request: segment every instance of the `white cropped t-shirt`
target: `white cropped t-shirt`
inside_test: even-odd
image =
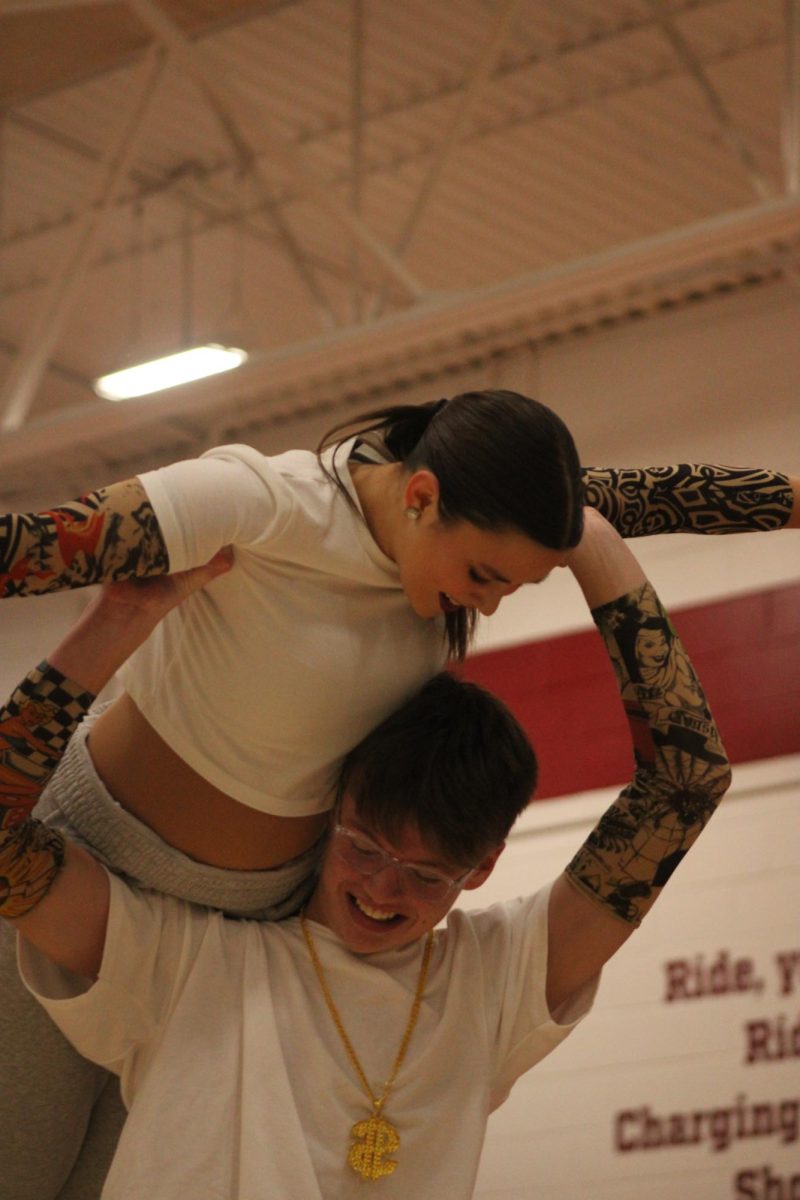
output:
[[[353,502],[352,506],[310,451],[297,450],[268,458],[247,445],[226,446],[141,476],[167,546],[171,572],[205,563],[223,545],[234,545],[234,568],[170,613],[120,672],[125,688],[150,725],[197,772],[215,786],[251,808],[280,815],[301,816],[329,809],[335,771],[344,754],[445,664],[444,620],[424,620],[413,612],[402,588],[397,567],[375,543],[363,518],[346,464],[352,443],[345,443],[336,454],[338,473]]]

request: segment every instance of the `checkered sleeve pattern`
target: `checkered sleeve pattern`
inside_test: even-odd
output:
[[[29,674],[15,690],[7,704],[0,711],[0,828],[6,828],[22,819],[30,812],[60,760],[75,729],[92,704],[94,696],[44,661]]]
[[[64,837],[58,832],[49,828],[29,815],[61,758],[75,729],[92,704],[95,697],[44,661],[27,675],[0,712],[0,916],[11,918],[22,916],[37,904],[47,892],[64,862]]]
[[[18,714],[29,713],[34,717],[30,724],[37,737],[48,746],[56,759],[60,759],[73,732],[96,698],[44,661],[32,670],[15,690],[8,705],[9,712]]]

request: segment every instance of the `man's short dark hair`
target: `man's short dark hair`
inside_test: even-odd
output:
[[[396,840],[409,822],[450,862],[467,865],[477,864],[488,851],[503,842],[517,817],[530,800],[537,780],[537,761],[527,736],[506,706],[488,691],[443,672],[428,682],[422,689],[372,731],[345,759],[338,780],[337,803],[347,793],[352,797],[360,820],[390,840]]]

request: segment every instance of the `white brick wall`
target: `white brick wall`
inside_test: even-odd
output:
[[[605,971],[595,1009],[567,1043],[517,1084],[508,1102],[492,1117],[476,1195],[479,1200],[576,1200],[752,1200],[797,1200],[800,1182],[790,1191],[787,1180],[800,1173],[800,1137],[786,1145],[775,1135],[736,1141],[728,1149],[716,1151],[708,1143],[619,1153],[613,1149],[615,1113],[648,1105],[656,1115],[735,1105],[738,1096],[775,1105],[792,1097],[800,1103],[800,1057],[745,1066],[745,1022],[787,1015],[794,1025],[800,1014],[800,755],[738,767],[733,789],[647,919]],[[527,815],[487,885],[463,898],[475,907],[530,890],[559,873],[614,794],[610,791],[539,803]],[[666,962],[703,955],[709,965],[720,950],[753,960],[764,991],[666,1002]],[[773,956],[793,949],[798,955],[791,995],[781,995]],[[734,1179],[740,1171],[766,1168],[782,1183],[765,1192],[762,1174],[738,1192]]]

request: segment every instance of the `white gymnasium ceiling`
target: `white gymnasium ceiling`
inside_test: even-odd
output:
[[[129,0],[125,3],[0,0],[0,497],[11,508],[46,462],[54,486],[106,480],[225,439],[296,413],[366,395],[387,383],[431,377],[445,367],[782,275],[796,281],[800,250],[800,1],[791,0],[259,0]],[[252,362],[230,375],[120,406],[96,398],[90,381],[108,370],[178,348],[189,340],[227,340],[245,345]]]

